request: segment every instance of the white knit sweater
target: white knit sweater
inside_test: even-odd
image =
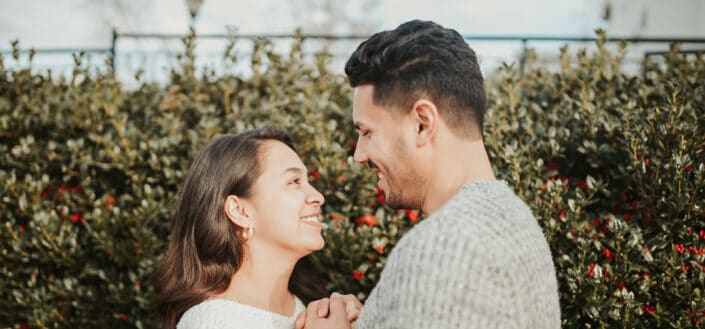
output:
[[[232,300],[222,299],[215,299],[207,300],[188,309],[182,316],[177,325],[177,329],[292,329],[297,315],[306,308],[300,300],[296,297],[296,305],[294,314],[289,317],[262,309],[251,306],[238,303]]]
[[[560,329],[560,315],[558,288],[552,256],[542,231],[531,211],[503,181],[481,181],[467,184],[442,207],[407,233],[399,242],[390,255],[378,283],[367,300],[357,323],[357,329],[456,328],[508,329],[515,328],[538,329]]]

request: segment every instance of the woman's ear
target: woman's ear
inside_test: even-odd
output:
[[[238,197],[234,195],[229,195],[225,200],[224,209],[225,213],[229,220],[239,227],[243,228],[247,228],[252,225],[249,216],[243,203],[243,200]]]
[[[440,118],[439,115],[438,110],[434,103],[426,99],[418,99],[413,105],[411,111],[415,125],[416,146],[422,146],[427,144],[431,141],[437,130]]]

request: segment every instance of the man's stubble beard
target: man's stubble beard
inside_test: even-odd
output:
[[[394,175],[389,169],[386,179],[389,191],[385,196],[385,202],[386,206],[392,209],[420,209],[422,205],[421,191],[426,185],[426,181],[416,173],[415,165],[400,138],[396,140],[394,147],[395,153],[393,157],[395,164],[399,164],[396,168]],[[402,171],[400,166],[408,166]]]

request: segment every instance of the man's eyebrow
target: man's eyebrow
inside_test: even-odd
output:
[[[357,130],[362,130],[364,125],[361,123],[357,121],[354,121],[354,125]]]

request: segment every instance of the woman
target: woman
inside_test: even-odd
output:
[[[311,300],[323,297],[325,292],[316,285],[303,279],[306,273],[302,264],[297,264],[302,258],[323,247],[321,216],[320,211],[325,199],[308,181],[307,171],[289,138],[281,131],[266,128],[237,135],[218,136],[198,153],[186,175],[172,219],[171,237],[164,259],[155,272],[157,291],[156,311],[167,329],[221,328],[293,328],[296,315],[305,309],[301,299]],[[351,308],[359,312],[359,302]],[[352,321],[358,312],[351,312]]]

